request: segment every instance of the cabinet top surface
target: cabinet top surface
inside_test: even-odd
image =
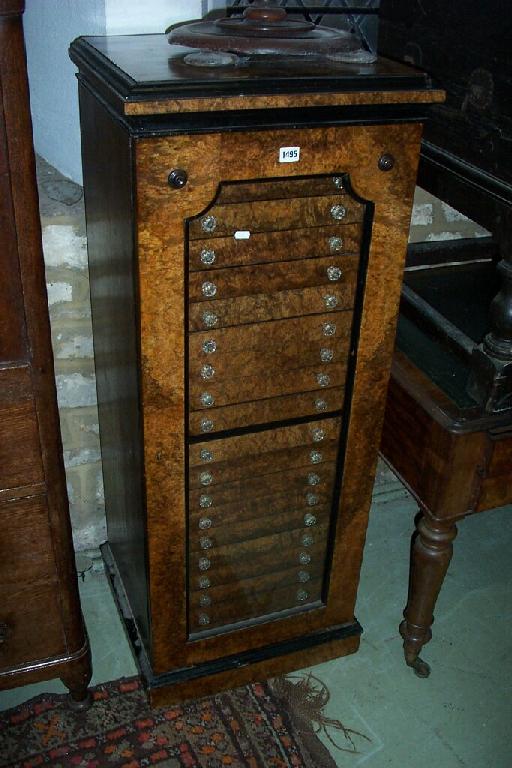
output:
[[[245,99],[248,107],[300,106],[306,98],[310,106],[336,102],[325,97],[346,94],[340,103],[351,103],[350,94],[367,94],[366,103],[390,103],[389,94],[395,94],[393,101],[422,103],[442,100],[442,92],[433,89],[427,76],[422,72],[382,58],[369,65],[345,64],[312,60],[271,59],[216,68],[197,67],[184,63],[184,57],[194,49],[169,44],[165,34],[138,35],[77,38],[71,45],[70,56],[85,77],[93,78],[122,101],[124,114],[150,114],[164,111],[163,102],[167,103],[166,111],[182,111],[184,101],[188,102],[192,99],[208,100]],[[181,109],[175,110],[169,103],[174,100],[181,102]],[[240,104],[232,104],[231,108],[240,108]],[[260,103],[263,96],[267,103]]]

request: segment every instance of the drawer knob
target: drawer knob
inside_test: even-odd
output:
[[[202,318],[203,323],[206,327],[211,328],[217,326],[219,318],[215,313],[208,311],[202,313]]]
[[[209,517],[204,517],[199,520],[198,526],[200,530],[208,530],[212,525],[212,521]]]
[[[334,176],[336,177],[333,177],[333,183],[335,187],[339,190],[343,190],[343,178],[338,176]]]
[[[208,537],[201,537],[199,541],[200,547],[201,549],[206,550],[211,549],[213,546],[213,540]]]
[[[319,484],[321,479],[319,475],[318,474],[314,472],[310,472],[307,476],[307,481],[310,486],[315,486]]]
[[[331,253],[340,252],[343,248],[344,240],[340,237],[333,236],[328,239],[329,248]]]
[[[339,221],[345,218],[346,214],[346,208],[340,204],[336,204],[331,207],[330,212],[332,218]]]
[[[211,582],[208,576],[201,576],[198,581],[198,585],[200,589],[207,589],[211,586]]]
[[[306,513],[304,516],[304,524],[308,527],[312,527],[316,525],[317,521],[317,520],[316,516],[310,513]],[[313,496],[317,501],[317,497],[312,494],[309,495]],[[316,504],[317,502],[318,501],[313,502]]]
[[[202,285],[201,289],[203,296],[208,297],[206,298],[211,298],[215,296],[217,292],[217,288],[214,283],[209,281],[205,281]]]
[[[325,436],[325,432],[322,428],[316,427],[311,431],[311,435],[314,442],[320,442],[324,440]]]
[[[206,472],[201,472],[199,478],[201,485],[206,486],[210,485],[213,481],[213,475],[209,472],[204,471]]]
[[[207,433],[212,431],[214,427],[214,424],[212,420],[207,418],[203,418],[200,422],[200,428],[202,433]]]
[[[329,281],[335,282],[341,279],[342,275],[342,270],[339,266],[333,265],[327,266],[326,273]]]
[[[315,410],[319,413],[326,411],[328,407],[327,401],[325,399],[321,398],[317,398],[315,401],[314,406],[315,406]]]
[[[203,265],[208,266],[212,265],[216,259],[216,255],[214,250],[212,249],[203,248],[200,253],[200,260]]]
[[[379,158],[378,165],[379,170],[386,172],[391,171],[395,164],[395,160],[392,154],[386,153]]]
[[[200,401],[203,406],[206,407],[211,407],[214,405],[215,401],[213,395],[207,392],[203,392],[200,397]]]
[[[322,327],[323,335],[327,337],[331,337],[335,335],[336,333],[336,324],[332,323],[323,323]]]
[[[309,553],[305,552],[300,552],[299,555],[299,563],[303,565],[308,565],[311,561],[311,556]]]
[[[304,602],[308,599],[309,595],[307,591],[303,589],[298,589],[296,597],[298,602]]]
[[[309,547],[313,545],[314,541],[314,537],[310,534],[308,533],[304,533],[301,539],[301,542],[304,547]]]
[[[212,461],[214,457],[212,452],[210,450],[202,448],[200,452],[200,458],[202,461],[206,461],[208,462]]]
[[[320,357],[321,361],[325,363],[330,362],[333,360],[334,353],[332,349],[326,348],[321,348],[320,353]]]
[[[314,450],[310,452],[310,457],[311,463],[315,464],[323,462],[322,461],[323,457],[321,452]]]
[[[205,494],[201,494],[199,501],[200,508],[204,509],[209,508],[213,505],[213,500],[211,496]]]
[[[316,506],[319,500],[318,496],[314,493],[310,492],[306,494],[306,501],[309,506]],[[316,518],[313,516],[305,515],[304,521],[306,525],[314,525],[316,522]],[[311,522],[307,522],[308,519]]]
[[[201,229],[206,233],[211,233],[215,231],[217,225],[217,221],[214,215],[207,215],[201,219]]]
[[[200,375],[203,380],[208,380],[212,379],[215,373],[215,370],[213,366],[209,364],[204,364],[201,369]]]
[[[207,614],[203,613],[201,613],[198,618],[198,624],[202,626],[206,626],[210,624],[210,618]]]
[[[210,596],[208,594],[204,593],[202,594],[201,594],[199,599],[199,603],[201,607],[205,607],[210,606],[212,601]]]
[[[298,573],[298,581],[302,583],[306,583],[310,580],[310,576],[309,572],[302,570],[301,569]]]
[[[206,571],[210,569],[211,565],[211,561],[206,557],[201,557],[198,562],[198,566],[200,571]]]
[[[317,373],[316,378],[317,382],[320,387],[325,387],[329,386],[330,382],[330,377],[328,374],[324,373]]]
[[[336,296],[328,294],[323,297],[325,306],[328,309],[335,309],[338,304],[338,300]]]
[[[210,354],[215,352],[217,348],[216,342],[213,338],[208,340],[204,341],[202,345],[202,349],[205,354]]]
[[[168,185],[176,189],[180,189],[184,187],[188,180],[188,176],[185,170],[181,169],[173,169],[168,176]]]

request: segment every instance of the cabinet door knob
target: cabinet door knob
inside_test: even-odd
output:
[[[174,169],[169,173],[168,180],[169,186],[170,186],[176,189],[180,189],[184,187],[188,180],[188,176],[185,170],[181,169]]]
[[[395,160],[392,154],[384,153],[379,159],[378,163],[378,167],[381,171],[386,172],[391,171],[395,164]]]

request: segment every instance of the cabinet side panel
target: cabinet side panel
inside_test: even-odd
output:
[[[129,136],[87,90],[80,86],[80,101],[85,200],[87,215],[87,232],[96,375],[107,523],[109,543],[124,584],[132,610],[146,645],[149,637],[148,607],[146,585],[145,523],[141,447],[142,443],[139,404],[138,359],[138,329],[136,293],[137,271],[134,255],[131,182],[131,144]]]

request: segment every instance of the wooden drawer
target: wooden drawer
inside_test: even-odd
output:
[[[340,176],[330,176],[310,177],[306,179],[283,178],[266,181],[235,183],[226,183],[222,185],[218,199],[218,203],[245,203],[249,201],[281,199],[320,196],[334,194],[344,197],[343,180]]]
[[[326,256],[333,254],[341,254],[359,252],[362,225],[358,224],[318,227],[313,230],[304,228],[286,231],[253,233],[249,239],[236,239],[232,237],[220,237],[212,240],[191,240],[189,246],[189,267],[190,271],[205,270],[216,270],[230,267]]]
[[[206,214],[189,222],[188,231],[189,240],[211,238],[233,235],[238,231],[263,232],[282,230],[291,230],[299,228],[314,228],[324,225],[355,223],[363,220],[364,206],[350,197],[338,194],[300,198],[277,199],[272,201],[267,200],[229,204],[215,204]]]
[[[303,445],[306,449],[322,450],[329,441],[337,440],[341,422],[339,418],[329,418],[296,425],[265,430],[260,432],[199,442],[189,446],[189,463],[191,467],[210,467],[219,462],[243,459],[275,450],[292,448]]]
[[[247,324],[240,328],[227,328],[199,333],[191,335],[189,342],[189,373],[191,380],[201,377],[203,365],[211,365],[214,369],[206,379],[215,378],[225,372],[231,375],[235,366],[247,368],[262,360],[269,361],[273,366],[302,367],[307,364],[304,356],[311,349],[317,351],[310,363],[321,362],[320,349],[325,348],[329,349],[333,355],[332,362],[338,362],[342,353],[346,351],[352,324],[352,313],[346,311],[333,314],[327,314],[292,318],[265,323]],[[336,333],[330,337],[325,337],[324,324],[336,323]]]
[[[344,385],[346,376],[346,365],[341,363],[330,365],[328,371],[323,369],[321,364],[300,369],[296,369],[292,372],[261,367],[254,373],[239,371],[240,378],[227,379],[223,382],[193,382],[189,388],[189,405],[192,410],[202,410],[206,413],[214,413],[216,407],[243,402],[248,402],[290,394],[316,390],[320,387],[339,387]],[[288,414],[282,414],[282,418],[289,418]],[[315,409],[311,408],[310,414],[314,415]],[[211,419],[216,420],[214,414]],[[317,410],[326,410],[325,407]]]
[[[215,553],[219,547],[257,539],[302,527],[314,529],[317,525],[327,523],[331,510],[330,504],[322,504],[313,508],[307,506],[307,502],[303,501],[303,509],[297,509],[291,504],[278,514],[273,508],[273,498],[265,497],[256,505],[256,512],[249,518],[239,519],[235,505],[228,505],[226,515],[221,514],[226,508],[221,508],[220,515],[215,509],[209,516],[208,512],[202,516],[196,516],[191,521],[189,533],[189,551],[192,555]],[[327,497],[323,494],[323,501]]]
[[[284,492],[292,494],[301,490],[310,491],[321,500],[317,503],[322,503],[326,494],[330,497],[332,480],[328,484],[324,479],[314,488],[308,486],[308,469],[301,467],[256,477],[252,476],[236,482],[220,484],[208,489],[194,489],[189,492],[190,512],[202,509],[213,510],[222,505],[233,503],[241,505],[244,499],[253,499],[270,496]],[[323,474],[325,479],[327,474],[324,470]]]
[[[262,293],[251,296],[245,296],[222,300],[191,303],[189,307],[189,332],[270,321],[299,316],[321,314],[330,310],[333,314],[338,310],[351,309],[354,303],[356,279],[356,273],[349,280],[346,269],[345,274],[347,280],[342,284],[338,283],[328,287],[324,285],[310,288],[278,291],[272,294]]]
[[[0,504],[0,583],[2,587],[10,585],[31,583],[55,578],[55,569],[46,498],[45,496],[20,499]]]
[[[276,450],[211,464],[207,467],[192,467],[189,472],[189,487],[193,489],[208,489],[213,488],[220,484],[228,483],[248,477],[261,476],[295,468],[303,468],[306,474],[313,471],[323,479],[325,475],[331,468],[331,462],[335,461],[337,445],[335,440],[328,442],[325,446],[324,455],[324,461],[313,469],[311,464],[310,449],[305,446]]]
[[[304,526],[255,539],[217,547],[214,551],[193,553],[189,559],[190,587],[196,589],[206,582],[201,581],[201,576],[206,576],[211,586],[222,584],[235,584],[242,580],[264,574],[271,574],[285,567],[290,567],[300,561],[300,554],[304,552],[309,553],[314,562],[324,558],[326,549],[327,525],[319,525],[313,530]]]
[[[295,418],[315,414],[340,410],[343,406],[344,398],[344,387],[335,387],[318,390],[313,390],[308,393],[289,395],[243,403],[211,409],[208,413],[200,410],[189,412],[189,431],[192,436],[197,436],[229,429],[267,424],[280,421],[286,418]]]
[[[27,367],[0,369],[0,490],[10,489],[42,483],[44,479],[40,448],[37,418],[34,400],[32,395],[30,371]]]
[[[199,596],[193,602],[190,613],[190,626],[191,632],[196,633],[257,618],[262,618],[270,614],[301,607],[321,600],[322,578],[313,578],[306,584],[294,583],[256,591],[249,591],[242,586],[237,597],[222,602],[212,601],[208,605],[200,606],[201,600],[208,601],[205,595]]]
[[[226,299],[263,293],[270,294],[278,291],[299,289],[319,285],[325,286],[325,295],[334,294],[336,286],[355,281],[359,258],[357,254],[334,254],[327,257],[318,257],[299,260],[278,262],[267,264],[259,264],[234,268],[195,272],[190,275],[188,294],[191,303]]]
[[[6,625],[6,639],[0,646],[0,670],[4,670],[24,664],[64,654],[66,649],[58,596],[58,587],[56,583],[39,583],[28,585],[24,584],[0,589],[0,622]]]

